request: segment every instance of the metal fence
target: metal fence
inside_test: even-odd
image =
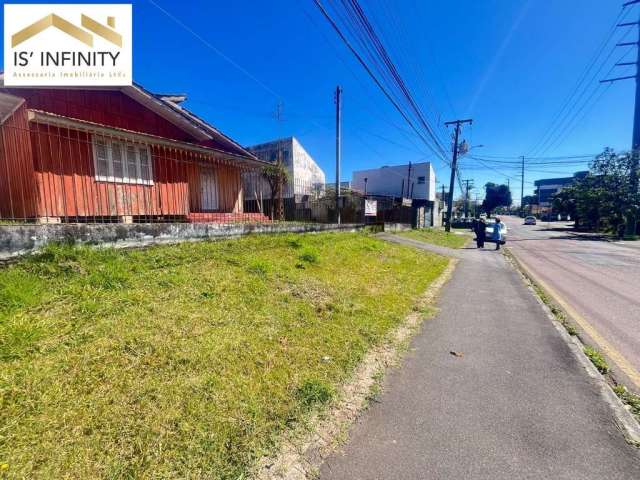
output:
[[[337,218],[335,191],[331,185],[315,184],[304,180],[304,175],[294,173],[280,189],[281,193],[272,192],[260,165],[215,149],[92,125],[68,125],[63,118],[40,118],[25,110],[15,114],[0,127],[0,223],[119,223],[184,222],[246,223],[283,221],[333,223]],[[412,223],[412,210],[393,197],[376,197],[378,208],[375,216],[365,216],[365,198],[361,193],[348,190],[340,198],[340,216],[343,223],[375,223],[387,221]]]

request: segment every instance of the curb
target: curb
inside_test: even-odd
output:
[[[405,317],[404,322],[391,332],[385,342],[369,351],[353,373],[351,379],[339,387],[339,393],[337,401],[325,411],[316,412],[309,420],[283,436],[280,445],[275,452],[260,459],[253,477],[257,480],[304,480],[317,477],[321,465],[348,437],[348,431],[366,409],[376,387],[393,366],[400,365],[407,345],[422,327],[422,323],[435,316],[437,300],[441,291],[452,276],[459,260],[451,258],[448,265],[423,294],[419,302],[435,309],[428,314],[412,312]]]
[[[549,306],[545,304],[533,288],[533,282],[538,283],[537,278],[513,253],[507,250],[507,259],[516,269],[523,279],[527,287],[540,305],[545,313],[580,364],[597,385],[601,396],[612,412],[614,417],[614,422],[623,435],[626,441],[633,446],[640,447],[640,425],[632,413],[627,409],[622,401],[615,393],[605,378],[596,368],[584,352],[584,345],[578,337],[569,335],[564,326],[556,319]],[[555,299],[551,293],[545,290],[548,295]]]

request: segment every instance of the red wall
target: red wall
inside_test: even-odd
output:
[[[5,218],[62,217],[187,215],[191,211],[198,211],[200,206],[199,164],[212,162],[211,157],[172,148],[152,147],[153,185],[141,185],[96,181],[90,133],[28,122],[26,109],[36,109],[59,115],[191,143],[197,143],[193,138],[169,122],[119,91],[46,89],[3,89],[7,92],[26,99],[26,103],[0,130],[0,216]],[[242,201],[239,168],[233,165],[220,166],[221,197],[219,203],[223,211],[242,212]]]
[[[83,90],[45,89],[24,89],[5,89],[10,94],[25,98],[28,108],[45,111],[50,113],[101,124],[193,143],[197,143],[192,137],[160,116],[149,110],[123,93],[118,91]]]
[[[151,148],[153,175],[153,185],[130,184],[96,181],[91,136],[84,132],[39,124],[32,126],[31,139],[36,180],[39,193],[38,216],[57,217],[80,217],[103,216],[186,215],[189,211],[189,171],[194,168],[193,160],[187,152],[155,146]]]
[[[37,194],[32,159],[32,151],[29,136],[29,127],[26,107],[24,103],[0,128],[0,217],[12,219],[26,219],[36,215],[36,204]]]

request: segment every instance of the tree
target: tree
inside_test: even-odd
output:
[[[607,148],[594,159],[590,166],[590,173],[553,197],[553,207],[561,213],[570,214],[576,221],[576,226],[596,230],[602,230],[623,235],[625,222],[630,218],[636,218],[640,210],[640,194],[632,190],[629,178],[633,166],[631,155],[627,153],[617,154],[613,149]]]
[[[510,190],[507,185],[500,185],[490,182],[485,185],[485,198],[482,204],[483,210],[490,216],[492,211],[501,206],[510,207],[512,203],[512,198]]]
[[[262,168],[262,175],[269,186],[271,194],[271,219],[275,220],[277,215],[277,220],[284,220],[284,210],[282,194],[284,185],[289,181],[289,173],[280,156],[276,162]]]
[[[527,195],[523,197],[522,202],[524,211],[529,211],[530,214],[532,211],[532,206],[534,205],[538,205],[538,197],[535,195]]]

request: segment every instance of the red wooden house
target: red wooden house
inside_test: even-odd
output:
[[[140,86],[92,88],[6,88],[0,86],[0,219],[29,220],[52,223],[71,222],[224,221],[252,221],[265,219],[262,215],[243,212],[244,199],[241,176],[244,171],[260,169],[263,163],[233,140],[183,107],[184,96],[153,94]]]

